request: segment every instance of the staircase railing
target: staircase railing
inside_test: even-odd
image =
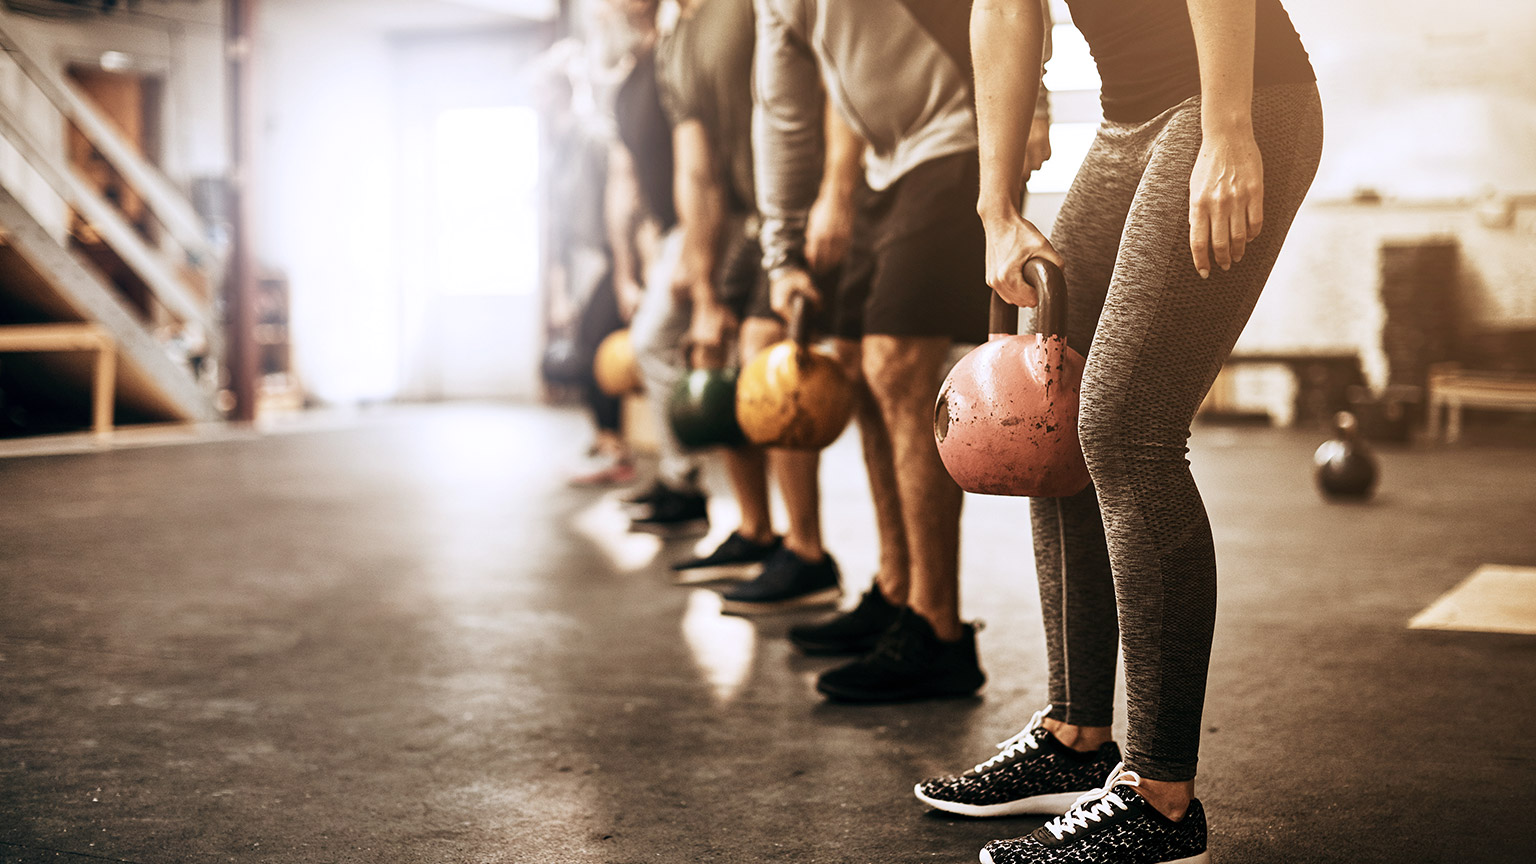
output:
[[[60,119],[73,124],[146,205],[171,241],[155,248],[106,197],[88,183],[68,164],[61,146],[47,147],[38,138],[36,121],[28,123],[16,106],[0,99],[0,134],[63,202],[75,211],[150,290],[157,301],[178,321],[197,325],[215,357],[222,354],[223,334],[211,293],[221,284],[226,254],[210,240],[211,234],[186,197],[161,171],[140,154],[79,89],[64,76],[36,62],[0,17],[0,50],[50,104]],[[202,297],[183,280],[182,267],[196,271],[210,288],[210,296]]]

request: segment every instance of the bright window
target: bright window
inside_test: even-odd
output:
[[[532,294],[537,288],[539,258],[538,189],[539,165],[537,112],[526,106],[448,110],[438,116],[434,132],[434,260],[435,289],[439,294],[460,295]]]

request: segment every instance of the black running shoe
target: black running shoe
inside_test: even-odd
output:
[[[1205,815],[1200,801],[1192,800],[1185,816],[1177,823],[1165,817],[1138,793],[1141,777],[1117,764],[1106,784],[1082,796],[1068,811],[1023,838],[994,841],[986,845],[979,855],[982,864],[1176,864],[1209,864]]]
[[[757,578],[733,587],[723,595],[722,611],[729,614],[747,615],[824,605],[835,605],[841,597],[839,573],[836,563],[829,554],[824,554],[820,562],[806,562],[786,547],[781,547],[766,562],[761,573]]]
[[[708,532],[707,498],[699,491],[679,491],[663,486],[661,492],[653,501],[650,514],[631,520],[631,530],[671,538],[702,535]]]
[[[730,579],[749,579],[760,573],[765,563],[782,545],[782,538],[775,536],[768,542],[760,543],[750,540],[737,532],[733,532],[720,546],[707,555],[688,559],[672,565],[675,584],[691,584]]]
[[[895,619],[901,607],[889,603],[875,584],[864,594],[857,606],[820,623],[791,627],[788,632],[788,639],[805,654],[814,656],[859,655],[870,651]]]
[[[698,480],[698,469],[686,471],[680,483],[670,487],[659,478],[653,479],[649,485],[618,500],[623,507],[643,512],[649,511],[664,497],[675,490],[696,490],[700,488]]]
[[[663,495],[667,488],[660,480],[653,480],[649,485],[633,493],[619,499],[621,505],[627,508],[646,509],[653,507],[658,499]]]
[[[1026,814],[1054,815],[1064,813],[1078,798],[1102,784],[1102,779],[1121,763],[1120,747],[1111,741],[1094,752],[1081,753],[1065,745],[1041,724],[1051,709],[1049,705],[1035,715],[1020,733],[996,746],[1001,752],[961,775],[925,780],[914,788],[915,797],[938,810],[974,817],[987,817]]]
[[[894,622],[881,636],[874,649],[863,657],[825,672],[818,679],[817,690],[834,700],[852,702],[888,702],[972,696],[986,682],[976,654],[974,625],[965,624],[960,640],[943,642],[923,617],[905,607],[900,609]]]

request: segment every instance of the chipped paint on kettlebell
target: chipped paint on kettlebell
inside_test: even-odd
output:
[[[989,494],[1052,496],[1073,494],[1087,485],[1088,477],[1076,436],[1077,399],[1083,360],[1057,337],[1029,336],[997,336],[959,361],[940,390],[946,419],[944,436],[936,436],[942,461],[959,485],[968,491]]]

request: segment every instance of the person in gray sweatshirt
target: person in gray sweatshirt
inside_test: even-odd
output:
[[[817,689],[834,700],[872,702],[972,695],[984,684],[972,627],[959,617],[958,562],[961,491],[941,466],[932,432],[933,402],[956,347],[982,342],[986,338],[988,295],[985,279],[985,235],[974,205],[979,187],[976,127],[967,36],[969,4],[895,0],[756,0],[754,156],[761,239],[774,309],[785,315],[797,295],[819,304],[805,252],[806,224],[820,181],[822,92],[866,144],[863,198],[835,304],[838,318],[859,320],[863,338],[840,346],[861,369],[875,409],[860,412],[861,431],[881,530],[881,569],[877,582],[856,609],[814,631],[796,630],[790,637],[804,649],[859,645],[860,627],[878,632],[873,649],[819,677]]]

